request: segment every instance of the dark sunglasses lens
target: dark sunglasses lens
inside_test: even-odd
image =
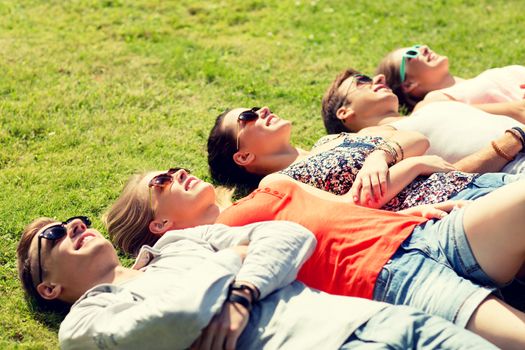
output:
[[[261,107],[252,107],[250,110],[253,112],[255,112],[261,109]]]
[[[419,55],[419,51],[412,49],[410,49],[406,51],[405,56],[411,58],[417,57]]]
[[[65,224],[68,224],[77,219],[81,220],[85,226],[89,227],[91,226],[91,220],[86,216],[76,216],[70,218],[65,221]]]
[[[169,183],[171,183],[173,180],[172,176],[169,174],[160,174],[153,178],[151,184],[150,182],[150,186],[157,186],[162,187]]]
[[[48,228],[42,232],[41,237],[42,237],[49,240],[55,240],[59,239],[65,235],[67,231],[65,226],[61,225],[57,226],[53,226]]]
[[[167,174],[173,175],[174,174],[178,171],[184,168],[176,167],[174,168],[170,168],[167,172]]]
[[[258,118],[258,114],[255,112],[251,110],[250,110],[242,112],[239,116],[238,119],[238,120],[247,122],[256,120]]]
[[[365,75],[356,75],[356,79],[358,83],[368,83],[372,82],[372,78],[369,77]]]

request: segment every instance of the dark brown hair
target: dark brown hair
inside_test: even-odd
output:
[[[239,165],[234,161],[233,156],[237,152],[236,145],[236,140],[232,133],[222,127],[225,116],[232,110],[228,109],[216,117],[216,121],[209,135],[207,143],[208,159],[209,170],[214,181],[218,183],[229,187],[240,186],[246,189],[256,188],[263,176],[263,175],[254,174],[249,172],[243,167]]]
[[[339,93],[339,88],[346,79],[360,73],[352,68],[348,68],[338,74],[325,93],[322,99],[322,109],[321,111],[324,124],[328,134],[335,134],[348,131],[347,127],[343,123],[337,116],[337,110],[343,106],[346,101],[346,97]]]
[[[42,217],[35,220],[25,227],[17,247],[17,261],[19,278],[25,293],[26,299],[30,305],[34,307],[39,311],[54,312],[63,315],[68,313],[71,305],[61,300],[56,299],[52,300],[48,300],[41,297],[36,288],[36,284],[33,278],[33,272],[31,266],[31,258],[29,254],[32,241],[35,235],[45,226],[58,221],[46,217]]]

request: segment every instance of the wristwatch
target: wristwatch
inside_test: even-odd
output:
[[[233,290],[240,291],[248,291],[251,297],[252,303],[258,300],[258,292],[252,287],[248,285],[241,282],[234,282],[230,287],[230,295]]]

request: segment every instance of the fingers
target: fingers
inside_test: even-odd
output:
[[[445,211],[435,208],[430,208],[423,213],[423,217],[427,218],[428,219],[441,219],[447,215],[449,214]]]
[[[350,190],[353,202],[359,205],[361,193],[362,187],[362,182],[360,177],[356,177],[356,178]]]
[[[369,205],[369,201],[371,200],[372,194],[372,185],[369,177],[366,178],[362,180],[362,187],[360,195],[359,203],[362,205]]]
[[[236,349],[237,345],[237,341],[241,333],[240,331],[235,331],[237,332],[230,333],[226,339],[225,346],[225,350],[232,350]]]
[[[376,202],[382,197],[381,182],[379,178],[379,175],[373,175],[370,177],[371,183],[371,190],[372,188],[371,195],[371,200],[375,201]]]

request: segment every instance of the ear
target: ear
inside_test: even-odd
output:
[[[409,80],[405,80],[402,84],[401,86],[403,91],[404,92],[408,94],[412,94],[414,91],[419,85],[417,82]]]
[[[63,289],[61,285],[47,282],[44,281],[37,286],[37,290],[41,297],[47,300],[53,300],[58,298],[61,294]]]
[[[339,120],[341,120],[341,122],[345,123],[348,121],[349,121],[355,117],[355,111],[349,106],[342,106],[336,111],[336,115]]]
[[[171,222],[167,220],[163,220],[153,219],[149,224],[149,231],[156,235],[162,235],[169,230],[171,226]]]
[[[238,151],[233,155],[233,159],[235,163],[241,166],[245,167],[253,163],[256,159],[255,154],[248,152],[244,152]]]

